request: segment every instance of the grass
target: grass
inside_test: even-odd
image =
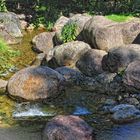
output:
[[[9,47],[7,45],[1,38],[0,40],[0,74],[4,73],[5,72],[10,68],[13,66],[12,63],[13,60],[11,60],[15,57],[20,55],[20,52],[19,51],[15,51],[13,50]]]
[[[111,14],[113,15],[108,15],[106,16],[107,18],[116,22],[123,22],[128,21],[134,18],[133,17],[132,15],[119,15]]]

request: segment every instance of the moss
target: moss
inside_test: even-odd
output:
[[[113,15],[108,15],[106,16],[107,18],[117,22],[123,22],[128,21],[134,18],[132,17],[134,16],[128,15],[119,15],[111,14]]]

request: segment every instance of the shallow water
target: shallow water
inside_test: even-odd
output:
[[[11,48],[20,52],[20,55],[15,57],[14,59],[13,57],[11,62],[10,62],[12,66],[11,68],[3,73],[2,76],[0,75],[1,78],[5,79],[9,79],[9,77],[11,77],[16,71],[26,67],[30,65],[35,58],[37,54],[34,51],[33,53],[31,46],[32,48],[31,41],[33,37],[43,31],[35,31],[37,30],[30,32],[26,32],[24,31],[23,33],[24,35],[20,42],[21,43],[19,43],[15,45],[10,45]]]
[[[76,91],[71,89],[66,92],[65,95],[59,96],[57,99],[43,103],[36,103],[38,104],[30,103],[25,103],[21,106],[20,107],[20,103],[14,102],[7,97],[5,96],[0,96],[0,119],[1,117],[0,126],[0,140],[42,140],[42,131],[47,121],[52,118],[53,115],[44,116],[44,114],[52,112],[58,115],[61,114],[72,114],[76,111],[80,112],[85,113],[85,109],[87,109],[91,114],[88,115],[78,114],[89,123],[95,129],[95,133],[97,137],[97,140],[140,140],[140,122],[130,123],[132,124],[117,125],[113,124],[106,115],[101,113],[102,112],[97,111],[97,107],[100,106],[100,103],[103,99],[100,98],[100,94],[98,97],[95,93],[93,93],[82,91]],[[17,117],[13,118],[12,116],[14,113],[18,113]],[[85,107],[84,108],[83,112],[81,107]],[[42,117],[41,111],[44,113]],[[31,116],[35,113],[35,117]],[[28,113],[29,117],[26,117]],[[79,110],[78,111],[80,105],[80,111]]]

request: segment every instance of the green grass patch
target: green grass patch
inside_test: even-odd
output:
[[[1,74],[5,72],[14,65],[12,65],[13,59],[13,58],[20,55],[20,52],[19,51],[15,51],[13,50],[9,47],[7,45],[1,38],[0,41],[0,74]]]
[[[119,15],[111,14],[113,15],[108,15],[106,16],[107,18],[116,22],[123,22],[128,21],[134,18],[133,17],[132,15]]]

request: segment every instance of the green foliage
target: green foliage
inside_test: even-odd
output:
[[[0,0],[0,12],[6,12],[7,11],[6,2],[5,0]]]
[[[19,56],[20,54],[20,52],[19,51],[15,51],[9,48],[4,41],[0,39],[0,74],[1,74],[6,71],[10,68],[12,67],[12,58],[16,56]]]
[[[76,39],[77,35],[77,25],[74,23],[68,23],[70,24],[66,24],[63,28],[61,33],[61,37],[64,43],[72,41]]]
[[[106,16],[107,18],[117,22],[122,22],[127,21],[132,19],[134,17],[132,15],[126,16],[128,15],[124,16],[126,15],[117,15],[114,14]]]

